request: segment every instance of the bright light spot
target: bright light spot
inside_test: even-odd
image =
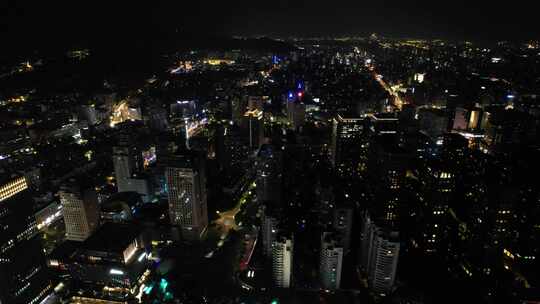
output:
[[[116,269],[111,269],[110,272],[111,275],[123,275],[124,273],[123,271]]]

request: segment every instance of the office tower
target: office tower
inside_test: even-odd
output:
[[[388,295],[393,289],[395,280],[400,248],[399,233],[383,225],[378,225],[370,216],[366,211],[363,217],[363,228],[361,234],[361,266],[363,270],[367,275],[369,287],[375,292],[382,295]]]
[[[262,234],[263,250],[264,254],[268,257],[272,257],[272,247],[273,243],[276,239],[278,232],[278,219],[275,217],[270,215],[267,208],[265,208],[265,214],[262,219]]]
[[[517,215],[519,212],[516,207],[515,202],[522,201],[524,200],[523,194],[519,192],[518,188],[507,185],[501,183],[498,188],[492,190],[495,195],[493,200],[490,203],[489,211],[487,219],[488,220],[490,229],[488,234],[490,241],[493,246],[509,246],[518,239],[519,235],[518,223],[519,223]]]
[[[333,228],[339,236],[339,246],[343,247],[344,254],[347,254],[349,250],[352,227],[353,221],[353,211],[352,207],[339,207],[334,210],[333,219]]]
[[[456,168],[460,168],[464,161],[467,153],[469,144],[468,140],[464,137],[456,133],[446,133],[443,139],[443,144],[441,148],[440,154],[442,159],[453,164]]]
[[[144,174],[135,174],[130,178],[124,180],[118,183],[118,192],[134,192],[138,194],[145,203],[152,201],[153,194],[151,190],[152,189],[150,183],[150,177],[143,173]]]
[[[98,227],[99,223],[99,208],[97,196],[95,189],[78,185],[76,181],[73,180],[67,185],[62,186],[59,192],[61,202],[63,209],[65,226],[66,228],[66,239],[74,241],[83,241],[89,237]]]
[[[231,103],[231,110],[232,108],[231,115],[232,113],[231,119],[233,123],[237,125],[241,125],[243,120],[243,117],[246,111],[248,105],[248,101],[246,97],[244,96],[233,96],[230,101]]]
[[[49,265],[67,265],[71,278],[72,303],[131,303],[142,290],[141,286],[149,279],[150,270],[142,234],[142,230],[139,226],[132,224],[106,223],[71,254],[64,260],[50,260]]]
[[[380,135],[385,134],[396,134],[398,130],[398,125],[399,121],[397,115],[394,113],[379,113],[370,115],[371,123],[376,134]]]
[[[257,175],[256,179],[257,189],[257,195],[260,202],[278,205],[281,201],[282,185],[282,156],[281,151],[279,151],[272,146],[267,144],[262,146],[259,152],[259,156],[257,166]]]
[[[248,119],[249,123],[249,145],[251,149],[258,149],[263,144],[264,136],[264,129],[263,112],[257,109],[249,110],[243,115]]]
[[[448,130],[450,122],[450,114],[445,110],[438,109],[432,108],[422,109],[419,112],[419,123],[421,130],[427,134],[431,138],[435,141],[444,135]]]
[[[156,131],[163,131],[167,130],[169,126],[168,115],[166,110],[160,107],[154,107],[156,108],[151,108],[148,112],[148,117],[147,115],[148,124],[149,128]]]
[[[180,228],[183,238],[192,240],[200,239],[208,224],[207,205],[206,178],[204,156],[192,151],[182,151],[181,154],[171,155],[166,162],[165,174],[168,191],[169,213],[171,224]]]
[[[442,249],[443,241],[446,236],[447,222],[449,205],[453,201],[456,184],[454,175],[451,171],[450,166],[447,162],[440,160],[429,160],[421,177],[423,184],[425,216],[424,225],[420,239],[426,253],[435,253]]]
[[[272,259],[273,277],[275,286],[281,288],[290,288],[292,281],[293,253],[294,241],[292,237],[288,236],[279,236],[272,244]]]
[[[333,121],[331,148],[332,155],[331,160],[333,165],[337,168],[338,172],[341,176],[354,176],[365,170],[367,153],[367,143],[369,138],[366,119],[353,115],[341,114],[336,116]]]
[[[220,170],[224,170],[230,168],[231,162],[231,155],[229,150],[226,145],[226,136],[228,132],[230,125],[226,125],[223,123],[214,124],[215,157],[218,163]]]
[[[98,121],[95,104],[90,104],[86,105],[83,105],[79,106],[78,111],[79,120],[84,120],[88,122],[88,125],[94,125],[98,123]]]
[[[173,119],[175,118],[179,118],[184,119],[184,118],[193,117],[197,112],[197,106],[195,100],[179,100],[175,102],[177,103],[172,103],[170,106],[170,114]]]
[[[134,191],[138,189],[134,184],[140,185],[145,182],[130,181],[135,173],[141,172],[143,170],[145,161],[141,152],[135,145],[132,141],[129,134],[121,134],[118,146],[113,147],[113,162],[118,190],[118,192]]]
[[[298,130],[304,125],[305,121],[306,105],[299,100],[288,100],[286,105],[287,115],[288,120],[292,129],[294,130]]]
[[[36,304],[41,302],[52,288],[46,271],[45,262],[36,223],[33,207],[33,200],[25,177],[10,179],[0,178],[0,299],[0,303],[11,304],[25,303]]]
[[[464,131],[467,130],[468,122],[467,120],[468,112],[467,110],[461,107],[456,107],[454,110],[453,120],[452,125],[452,130],[460,131]]]
[[[473,107],[475,108],[469,109],[468,118],[467,129],[470,131],[476,131],[480,130],[481,126],[483,111],[481,108]]]
[[[260,111],[263,111],[264,107],[264,104],[268,101],[269,97],[267,96],[248,96],[248,99],[247,106],[249,110],[254,110],[256,109]]]
[[[340,287],[342,269],[344,250],[340,244],[341,242],[338,235],[330,232],[323,232],[321,239],[321,246],[319,270],[322,288],[332,290],[339,289]]]
[[[398,137],[392,134],[378,135],[372,144],[368,162],[370,177],[373,182],[376,197],[379,202],[378,207],[384,214],[384,218],[388,223],[397,222],[399,214],[400,203],[403,199],[407,171],[410,167],[413,154],[409,152],[399,145]]]
[[[117,183],[120,185],[126,179],[130,178],[134,170],[134,163],[132,155],[129,147],[123,146],[117,146],[113,148],[113,162]]]
[[[503,152],[505,147],[515,144],[523,144],[533,142],[537,135],[537,128],[534,127],[534,118],[528,114],[509,109],[510,110],[499,110],[493,111],[489,117],[489,121],[486,126],[486,135],[485,140],[491,152]]]
[[[125,133],[120,135],[118,146],[113,147],[113,163],[116,177],[116,181],[118,192],[135,192],[142,196],[144,202],[149,202],[152,198],[150,183],[150,177],[145,174],[143,171],[156,161],[156,150],[154,147],[150,147],[146,150],[141,151],[133,141],[129,134]]]

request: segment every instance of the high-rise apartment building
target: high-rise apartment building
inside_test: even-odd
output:
[[[275,286],[281,288],[290,288],[292,281],[293,255],[294,245],[294,241],[292,237],[284,236],[280,236],[273,242],[272,247],[272,259],[273,277]]]
[[[366,213],[363,218],[363,228],[361,234],[361,265],[367,276],[369,287],[378,294],[387,295],[392,291],[395,281],[400,248],[399,233],[383,226],[378,226],[374,220]]]
[[[340,245],[339,235],[329,232],[323,232],[321,240],[321,249],[320,256],[319,273],[322,287],[325,289],[335,290],[340,288],[344,249]]]

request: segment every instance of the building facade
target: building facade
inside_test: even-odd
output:
[[[169,214],[171,224],[180,228],[183,237],[187,239],[199,239],[206,228],[208,224],[206,182],[206,177],[204,164],[204,160],[198,155],[186,151],[186,155],[179,155],[171,157],[168,162],[165,172],[166,181],[168,190]]]
[[[52,288],[46,269],[44,256],[38,233],[37,225],[33,211],[33,202],[27,182],[23,176],[0,183],[0,303],[11,304],[27,303],[32,304],[40,303],[48,294]]]
[[[292,237],[283,237],[279,237],[279,238],[272,243],[272,259],[273,277],[275,286],[281,288],[290,288],[292,284],[292,276],[293,258],[294,242]]]
[[[94,189],[85,189],[78,186],[63,186],[59,192],[61,202],[63,209],[65,226],[66,228],[66,239],[74,241],[83,241],[89,237],[98,227],[99,223],[99,208],[97,194]]]
[[[323,232],[321,239],[321,248],[320,257],[319,272],[322,288],[331,290],[340,289],[344,249],[339,244],[339,237],[333,233],[329,232]]]

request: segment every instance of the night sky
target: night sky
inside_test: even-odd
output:
[[[389,36],[404,37],[466,39],[489,41],[508,40],[537,39],[540,35],[540,27],[534,17],[537,12],[533,1],[527,0],[506,1],[502,4],[484,0],[415,0],[403,1],[294,0],[210,1],[206,0],[188,1],[69,1],[2,0],[0,6],[0,24],[7,39],[25,44],[41,44],[48,41],[70,41],[85,38],[143,37],[160,32],[168,32],[178,29],[194,33],[238,34],[243,35],[314,36],[352,34],[367,34],[374,32]]]

